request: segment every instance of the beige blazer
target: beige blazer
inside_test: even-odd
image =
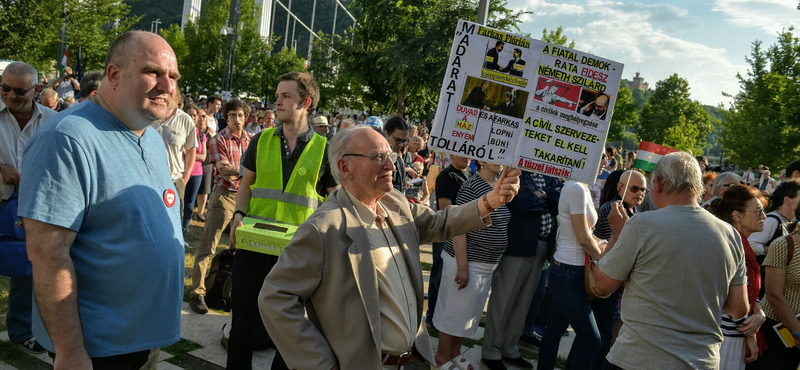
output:
[[[264,323],[289,368],[305,370],[328,370],[338,362],[341,370],[360,369],[381,369],[381,333],[380,306],[376,272],[367,235],[347,194],[340,189],[330,194],[325,203],[300,227],[265,280],[259,298],[259,309]],[[459,207],[452,206],[443,211],[434,212],[428,207],[410,204],[402,193],[394,190],[382,198],[381,202],[389,212],[386,218],[407,260],[417,300],[417,318],[420,323],[414,347],[425,360],[433,363],[433,350],[423,319],[423,285],[419,246],[432,242],[442,242],[455,236],[487,226],[480,218],[477,203],[473,202]]]

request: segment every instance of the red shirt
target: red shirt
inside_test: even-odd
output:
[[[209,141],[209,160],[214,166],[214,180],[216,185],[230,191],[238,191],[239,185],[239,180],[229,181],[223,178],[218,171],[216,162],[226,162],[239,168],[241,163],[241,159],[249,144],[253,135],[243,130],[239,137],[233,135],[227,126]]]

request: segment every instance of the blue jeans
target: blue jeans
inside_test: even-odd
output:
[[[33,291],[32,277],[12,277],[10,280],[10,287],[8,304],[9,308],[6,320],[6,324],[10,340],[15,343],[21,343],[33,337],[31,326]]]
[[[203,175],[198,175],[196,176],[191,176],[187,183],[185,188],[184,201],[183,205],[184,207],[182,225],[182,230],[184,234],[187,232],[192,216],[197,194],[202,183]]]
[[[584,266],[560,265],[553,263],[549,269],[549,284],[548,288],[553,298],[550,312],[545,332],[541,342],[538,369],[543,370],[554,370],[559,344],[565,330],[571,325],[576,334],[571,353],[572,357],[572,369],[577,370],[592,369],[594,359],[600,348],[601,343],[600,336],[590,303],[586,294],[584,286]]]
[[[431,322],[432,322],[437,300],[438,292],[441,280],[443,259],[442,261],[441,254],[443,249],[444,243],[437,243],[432,243],[433,263],[429,277],[428,300],[428,309],[426,313],[426,319]]]

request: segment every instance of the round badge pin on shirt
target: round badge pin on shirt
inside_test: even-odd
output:
[[[170,189],[165,190],[163,194],[163,198],[165,205],[169,208],[173,207],[175,205],[176,199],[176,194],[174,190],[170,188]]]

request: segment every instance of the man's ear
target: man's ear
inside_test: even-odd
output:
[[[349,163],[343,158],[341,158],[337,161],[336,165],[341,177],[344,178],[349,178],[350,174],[349,167]]]

